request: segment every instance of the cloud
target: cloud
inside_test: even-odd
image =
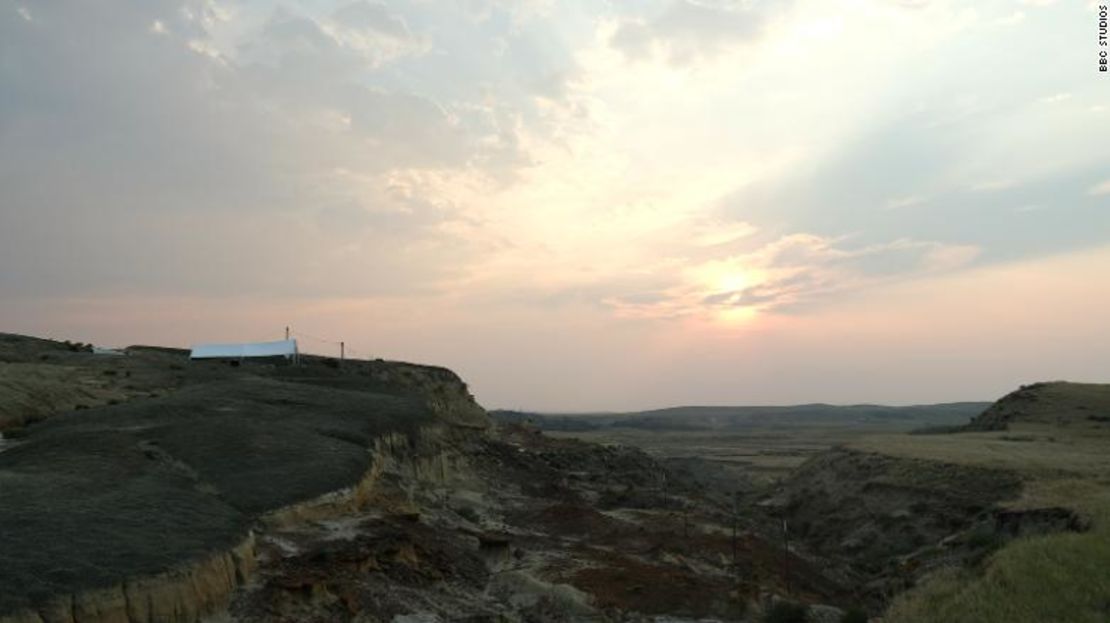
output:
[[[537,96],[553,101],[560,101],[567,97],[573,85],[580,76],[581,72],[578,68],[572,68],[545,73],[532,81],[533,93]]]
[[[630,60],[647,60],[660,53],[672,64],[685,65],[704,57],[711,57],[731,47],[751,42],[762,36],[768,17],[767,9],[760,6],[752,7],[746,4],[713,4],[692,0],[675,0],[670,3],[664,11],[651,19],[631,18],[622,21],[610,37],[610,45],[621,52]]]
[[[760,46],[751,48],[755,78],[720,68],[701,77],[670,72],[677,88],[659,95],[655,67],[633,76],[611,45],[651,63],[688,63],[779,34],[776,10],[768,3],[669,1],[649,16],[623,16],[613,31],[611,17],[594,12],[569,25],[509,20],[511,2],[479,3],[489,18],[475,22],[455,4],[349,2],[325,11],[237,9],[228,13],[207,0],[158,0],[131,7],[35,4],[28,14],[0,10],[0,122],[0,187],[5,188],[0,245],[4,293],[67,293],[108,289],[357,293],[455,287],[452,280],[513,260],[531,267],[528,277],[511,271],[497,286],[511,289],[548,269],[520,258],[563,237],[542,297],[573,291],[578,300],[671,304],[678,315],[738,301],[768,309],[785,309],[787,299],[819,301],[851,284],[878,278],[863,258],[879,258],[905,276],[953,260],[940,248],[889,246],[912,233],[914,240],[971,240],[990,255],[1005,245],[1026,252],[1014,233],[1002,242],[969,232],[1003,231],[995,217],[1025,203],[1046,203],[1049,196],[970,197],[975,180],[991,180],[991,154],[959,158],[1002,108],[966,85],[919,86],[827,134],[828,120],[901,89],[877,86],[838,108],[831,97],[816,101],[792,79],[758,81],[784,66]],[[755,254],[784,232],[806,232],[827,246],[794,244],[770,262]],[[956,101],[981,102],[985,113],[934,127]],[[714,218],[703,218],[723,191],[739,187],[737,197]],[[1028,237],[1071,244],[1075,237],[1047,235],[1031,214]],[[929,198],[923,209],[877,212],[874,206],[919,204]],[[832,82],[813,92],[848,93],[852,83]],[[1023,192],[1033,184],[1025,170],[1003,167],[1021,178]],[[862,253],[855,264],[834,251]],[[502,52],[477,43],[503,41]],[[722,284],[702,284],[714,270]]]
[[[974,246],[902,239],[880,244],[853,246],[846,240],[801,233],[782,236],[748,252],[690,262],[672,273],[672,284],[656,290],[608,297],[604,302],[619,315],[646,318],[667,318],[693,316],[711,316],[739,309],[768,313],[789,313],[805,307],[826,303],[843,295],[895,281],[904,281],[963,268],[976,259],[980,250]]]
[[[1043,97],[1039,101],[1043,103],[1050,104],[1054,104],[1063,102],[1071,98],[1073,96],[1069,93],[1063,92],[1065,93],[1057,93],[1050,96]]]
[[[1091,196],[1100,196],[1110,194],[1110,178],[1093,186],[1088,190],[1087,194]]]
[[[352,30],[359,30],[397,40],[410,40],[415,39],[403,18],[390,12],[384,4],[362,1],[358,1],[341,7],[332,13],[331,19]]]
[[[986,181],[975,184],[971,187],[971,190],[981,192],[986,192],[1012,189],[1016,184],[1013,180],[1003,179]]]
[[[456,0],[456,2],[471,19],[480,22],[489,22],[495,15],[502,14],[508,15],[515,25],[534,18],[547,16],[552,10],[555,4],[554,0]]]
[[[326,22],[336,37],[348,46],[375,57],[375,62],[380,64],[406,55],[425,53],[430,49],[430,40],[425,37],[414,34],[403,17],[390,11],[384,4],[365,1],[358,1],[341,7],[334,12]]]
[[[1019,24],[1025,20],[1025,13],[1021,11],[1015,11],[1005,17],[996,19],[996,23],[1003,26],[1011,26]]]
[[[900,197],[889,200],[883,207],[884,209],[895,210],[921,205],[927,201],[925,197],[918,195],[914,195],[910,196]]]
[[[423,43],[408,21],[375,4],[355,3],[325,17],[276,11],[242,24],[231,24],[205,0],[161,0],[126,6],[36,5],[32,21],[14,11],[0,11],[0,180],[6,199],[0,203],[0,288],[10,297],[130,292],[221,295],[253,292],[307,296],[415,292],[449,283],[478,255],[483,233],[450,197],[455,187],[483,188],[529,162],[522,145],[495,112],[431,83],[395,84],[384,72]],[[220,28],[239,33],[230,45]]]

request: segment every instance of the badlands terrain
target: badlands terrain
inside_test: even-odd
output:
[[[635,414],[543,415],[482,410],[454,372],[441,368],[380,360],[359,361],[304,357],[301,365],[192,363],[184,350],[133,346],[117,354],[95,354],[89,346],[0,333],[0,622],[295,621],[831,621],[1106,622],[1110,610],[1110,386],[1052,382],[1025,386],[995,402],[895,408],[877,406],[683,409]]]

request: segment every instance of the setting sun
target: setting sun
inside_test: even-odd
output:
[[[744,324],[753,320],[757,317],[758,313],[755,307],[732,307],[716,312],[717,319],[723,323],[730,325]]]

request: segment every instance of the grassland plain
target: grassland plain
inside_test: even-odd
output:
[[[775,407],[685,407],[619,414],[533,414],[491,411],[493,417],[504,420],[529,420],[553,437],[574,438],[604,444],[614,443],[636,446],[664,459],[696,458],[716,463],[746,481],[767,485],[786,477],[807,459],[831,448],[870,434],[903,433],[925,427],[948,427],[966,424],[968,419],[983,411],[990,403],[973,402],[903,407],[864,405],[839,406],[820,404]]]
[[[587,431],[543,431],[546,435],[558,438],[574,438],[594,443],[627,445],[640,448],[659,458],[676,460],[694,458],[713,462],[742,479],[759,485],[770,485],[785,477],[809,458],[840,444],[847,443],[869,432],[888,432],[890,428],[880,429],[858,428],[847,426],[800,426],[787,429],[768,427],[752,427],[743,432],[735,431],[719,432],[629,429],[617,427]]]

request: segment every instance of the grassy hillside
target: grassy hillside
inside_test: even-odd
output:
[[[1110,422],[1110,385],[1060,382],[1050,382],[1024,386],[1002,398],[973,420],[969,426],[970,430],[1003,430],[1012,422],[1023,425],[1034,424],[1047,424],[1060,427],[1082,426],[1086,424]]]
[[[996,403],[980,422],[995,428],[1001,421],[1006,430],[923,436],[877,436],[850,443],[855,450],[1004,470],[1017,474],[1023,481],[1022,495],[1004,505],[1014,509],[1066,508],[1076,511],[1091,525],[1088,531],[1035,536],[1013,541],[972,569],[940,569],[894,602],[885,620],[892,622],[1013,623],[1055,622],[1102,623],[1110,619],[1110,584],[1107,580],[1110,561],[1110,385],[1047,383],[1023,388]]]

